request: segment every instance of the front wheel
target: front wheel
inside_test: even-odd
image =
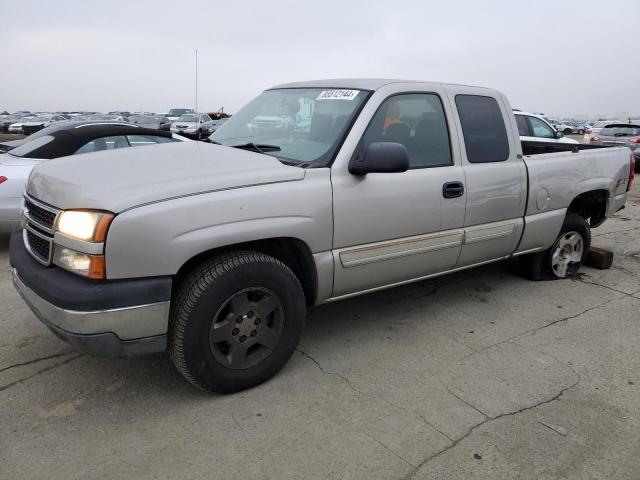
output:
[[[551,248],[543,252],[528,255],[519,259],[524,269],[525,275],[533,280],[549,280],[567,278],[575,275],[586,257],[590,247],[591,237],[590,227],[584,218],[574,213],[569,213],[566,217],[560,232]]]
[[[564,129],[563,133],[566,135],[572,134],[572,130],[568,128],[567,128],[565,129]]]
[[[172,305],[169,352],[175,366],[189,382],[202,389],[224,393],[236,392],[260,384],[275,375],[286,363],[293,353],[303,330],[306,316],[306,305],[303,290],[297,278],[285,264],[270,256],[255,251],[239,251],[216,256],[197,267],[179,286]]]
[[[202,134],[202,130],[198,130],[197,135],[197,140],[202,140],[203,136]]]

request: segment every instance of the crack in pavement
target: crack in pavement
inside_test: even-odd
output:
[[[63,356],[70,354],[73,351],[68,351],[60,353],[38,358],[24,362],[11,365],[0,369],[0,373],[18,367],[25,366],[42,361]]]
[[[618,233],[622,233],[636,230],[640,229],[640,227],[633,227],[635,228],[625,229],[609,232],[592,235],[593,237],[597,237],[615,234]]]
[[[487,416],[483,421],[470,427],[466,433],[445,448],[425,459],[410,472],[404,476],[403,476],[401,480],[408,480],[414,477],[417,472],[425,465],[432,460],[454,448],[461,442],[467,438],[476,430],[486,424],[505,417],[514,416],[524,412],[553,402],[559,399],[564,393],[578,385],[580,381],[579,375],[574,383],[560,390],[561,391],[549,399],[541,401],[530,406],[522,408],[512,412],[509,412],[492,417]],[[477,408],[473,407],[479,411]]]
[[[603,303],[586,309],[576,314],[558,319],[541,326],[518,334],[496,343],[488,345],[469,354],[461,358],[462,361],[472,357],[478,353],[482,353],[494,347],[509,343],[520,338],[533,335],[544,329],[560,323],[575,319],[583,315],[592,311],[606,306],[613,301],[621,299],[627,296],[634,298],[635,293],[629,294],[619,291],[617,292],[625,294],[620,297],[615,297],[608,300]],[[593,282],[591,285],[602,286],[594,283]]]
[[[322,374],[336,376],[345,382],[350,388],[354,392],[369,398],[376,400],[380,400],[397,409],[403,412],[412,414],[417,416],[428,426],[451,442],[454,440],[447,434],[443,432],[423,416],[420,412],[402,407],[387,399],[380,397],[375,397],[359,390],[355,388],[349,379],[343,375],[335,372],[327,372],[316,359],[306,352],[296,348],[296,351],[306,358],[312,361],[318,368]],[[377,441],[374,437],[370,437]],[[408,463],[413,466],[409,461]]]
[[[636,292],[628,293],[618,289],[592,281],[588,281],[583,278],[585,277],[575,277],[571,280],[585,284],[592,285],[607,289],[621,294],[625,296],[631,296],[635,294],[640,292]],[[594,277],[589,276],[590,279]]]
[[[466,405],[474,410],[479,413],[487,419],[491,417],[490,416],[472,404],[453,392],[441,379],[440,382],[444,387],[450,395],[451,395]]]
[[[22,383],[36,376],[58,367],[65,365],[76,359],[77,359],[83,356],[82,353],[74,356],[56,364],[47,367],[37,371],[31,375],[17,380],[8,384],[2,385],[0,387],[0,392],[1,392],[11,387]]]

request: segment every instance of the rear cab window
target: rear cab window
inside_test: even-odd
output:
[[[468,162],[474,163],[486,163],[506,161],[509,157],[509,141],[505,124],[499,105],[495,98],[491,97],[476,95],[459,94],[454,97],[461,123]]]

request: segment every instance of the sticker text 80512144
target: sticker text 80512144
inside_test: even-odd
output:
[[[352,100],[356,97],[359,92],[358,90],[325,90],[320,93],[315,100]]]

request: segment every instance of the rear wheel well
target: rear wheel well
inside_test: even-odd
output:
[[[317,274],[312,254],[306,243],[299,239],[288,237],[279,237],[240,243],[212,249],[201,253],[188,260],[179,270],[174,277],[174,290],[195,267],[211,257],[227,252],[237,250],[254,250],[271,256],[281,261],[289,267],[299,280],[304,292],[307,305],[313,305],[316,299],[317,289]]]
[[[585,192],[577,196],[571,203],[568,208],[567,213],[575,213],[581,216],[586,220],[588,220],[591,227],[595,227],[599,225],[605,220],[608,201],[608,192],[605,190],[592,190],[594,191]]]

